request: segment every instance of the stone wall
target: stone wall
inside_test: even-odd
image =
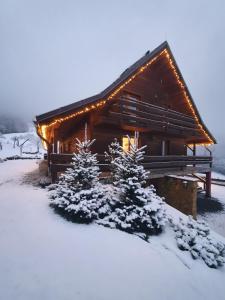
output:
[[[48,176],[48,164],[47,160],[41,160],[39,163],[39,172],[41,176]]]
[[[175,208],[188,215],[192,215],[196,219],[197,211],[197,181],[183,177],[170,176],[166,176],[166,177],[154,179],[151,179],[150,183],[154,185],[156,189],[158,195],[165,197],[165,201],[170,205]]]

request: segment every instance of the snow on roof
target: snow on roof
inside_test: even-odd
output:
[[[175,178],[178,179],[186,181],[190,181],[197,182],[198,180],[198,179],[193,177],[190,175],[191,176],[186,176],[172,175],[168,175],[167,177]]]

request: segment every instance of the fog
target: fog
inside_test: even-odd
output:
[[[112,1],[40,0],[36,1],[0,0],[0,35],[1,39],[0,56],[0,113],[12,113],[30,121],[36,115],[81,99],[99,92],[112,82],[126,68],[145,53],[148,49],[152,50],[165,40],[169,42],[174,55],[204,121],[221,145],[225,142],[225,124],[224,120],[225,104],[224,98],[225,92],[225,78],[224,74],[225,60],[225,1],[126,1]]]

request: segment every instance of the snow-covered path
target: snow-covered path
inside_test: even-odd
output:
[[[210,269],[201,261],[193,261],[188,254],[180,251],[176,248],[172,234],[169,230],[160,236],[152,238],[150,244],[134,236],[121,232],[104,228],[97,225],[78,225],[66,221],[52,211],[48,206],[46,191],[21,183],[21,178],[23,174],[37,167],[34,161],[8,161],[0,165],[0,291],[1,299],[8,300],[68,300],[72,299],[81,300],[145,300],[186,299],[223,300],[225,293],[225,269],[214,270]]]

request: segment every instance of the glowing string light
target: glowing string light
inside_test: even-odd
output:
[[[198,117],[194,108],[192,102],[187,94],[186,89],[179,76],[171,58],[167,50],[165,49],[166,56],[169,62],[169,64],[173,72],[180,87],[183,93],[185,100],[186,100],[195,119],[199,128],[207,138],[209,141],[209,143],[197,143],[197,145],[203,145],[205,146],[210,145],[214,143],[212,139],[211,139],[209,135],[204,129],[202,125],[199,120],[199,117]]]
[[[103,99],[96,103],[86,107],[76,112],[71,114],[64,117],[58,118],[51,122],[47,124],[41,125],[40,132],[43,137],[47,140],[47,130],[51,127],[58,124],[76,117],[84,113],[100,108],[106,104],[106,102],[112,99],[126,86],[133,81],[136,77],[147,69],[151,65],[161,56],[166,56],[166,57],[179,85],[183,93],[185,99],[188,104],[190,109],[199,128],[207,138],[210,141],[207,143],[196,143],[196,145],[210,145],[214,143],[207,132],[206,132],[201,124],[193,106],[192,102],[189,97],[186,91],[186,87],[181,80],[179,75],[175,67],[167,49],[164,49],[160,54],[155,57],[148,62],[143,66],[134,74],[122,84],[115,90],[105,99]]]

